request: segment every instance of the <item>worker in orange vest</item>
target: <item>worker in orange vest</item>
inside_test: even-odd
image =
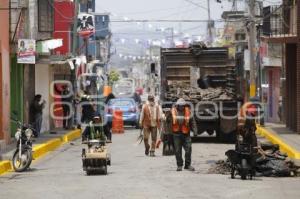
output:
[[[182,171],[183,166],[182,149],[182,147],[185,151],[185,164],[184,169],[192,171],[196,170],[191,165],[192,142],[191,140],[190,133],[191,129],[196,132],[197,132],[197,127],[194,118],[192,117],[190,109],[188,105],[185,101],[184,99],[180,98],[172,109],[172,131],[174,135],[175,154],[177,163],[177,171]]]
[[[155,152],[157,137],[158,128],[160,128],[160,122],[162,118],[162,111],[159,105],[155,103],[155,99],[153,95],[149,95],[148,97],[148,101],[147,103],[143,105],[140,117],[140,125],[143,129],[144,135],[145,153],[148,157],[150,150],[150,156],[154,157],[155,156]],[[149,138],[151,134],[151,147],[149,144]]]

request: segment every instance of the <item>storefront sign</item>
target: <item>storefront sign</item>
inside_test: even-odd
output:
[[[79,14],[78,17],[77,31],[79,35],[80,36],[85,38],[89,37],[95,33],[95,26],[94,19],[94,15],[87,14],[83,13],[84,14]]]
[[[19,40],[18,41],[18,47],[17,62],[23,64],[35,64],[36,62],[36,56],[35,58],[36,52],[36,42],[35,40],[27,39],[21,39]]]

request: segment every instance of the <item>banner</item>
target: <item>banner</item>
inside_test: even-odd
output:
[[[17,62],[23,64],[35,64],[36,46],[36,42],[35,40],[27,39],[19,39],[18,42],[18,47]]]

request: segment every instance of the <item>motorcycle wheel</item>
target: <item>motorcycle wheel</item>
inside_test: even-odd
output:
[[[23,150],[20,158],[19,155],[19,150],[16,150],[14,153],[13,157],[12,162],[13,167],[16,172],[22,172],[26,170],[30,165],[32,161],[32,152],[29,150]]]
[[[246,180],[247,178],[248,168],[248,164],[246,159],[242,159],[241,164],[241,178],[242,180]]]

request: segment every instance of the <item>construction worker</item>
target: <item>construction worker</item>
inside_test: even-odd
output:
[[[141,128],[143,128],[144,135],[145,153],[148,157],[150,150],[150,156],[154,157],[155,156],[155,152],[157,137],[158,128],[160,128],[160,121],[162,117],[161,109],[159,105],[155,103],[155,99],[153,95],[149,95],[148,97],[148,101],[147,103],[143,105],[140,117],[140,121],[139,123]],[[151,135],[151,147],[149,144],[149,138]]]
[[[245,103],[244,103],[240,110],[238,120],[238,133],[244,138],[244,142],[250,144],[254,147],[258,146],[257,145],[257,139],[255,134],[256,130],[256,124],[255,119],[257,118],[258,114],[258,112],[257,105],[251,102],[247,102]]]
[[[89,122],[88,126],[85,129],[82,135],[82,139],[83,141],[97,139],[104,141],[107,139],[104,133],[104,131],[102,121],[100,114],[97,114],[93,117],[93,121]]]
[[[185,164],[184,169],[191,171],[192,171],[196,170],[191,166],[191,162],[192,144],[190,134],[191,129],[197,133],[197,129],[195,121],[191,114],[190,108],[184,99],[180,98],[173,107],[171,111],[172,115],[172,129],[174,140],[175,149],[175,153],[177,164],[177,171],[182,171],[183,166],[182,149],[182,147],[185,151]]]

